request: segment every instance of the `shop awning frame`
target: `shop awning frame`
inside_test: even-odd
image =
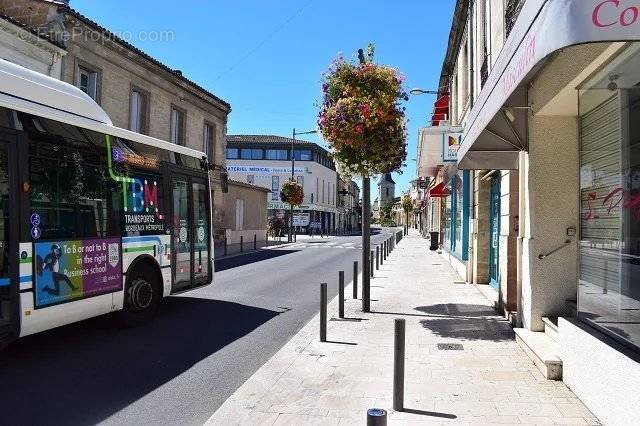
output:
[[[526,0],[515,25],[470,113],[458,154],[458,168],[463,169],[517,169],[519,151],[528,149],[526,136],[528,111],[526,84],[549,56],[563,48],[593,42],[640,41],[640,17],[636,17],[636,22],[629,24],[634,14],[622,14],[628,7],[637,5],[615,0]],[[511,110],[511,117],[507,116],[505,110]]]

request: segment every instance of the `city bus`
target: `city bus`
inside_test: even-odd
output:
[[[17,338],[118,310],[126,323],[138,324],[152,317],[163,297],[210,284],[213,280],[213,246],[211,238],[211,203],[209,173],[211,167],[204,153],[116,127],[98,104],[76,87],[0,59],[0,347]]]

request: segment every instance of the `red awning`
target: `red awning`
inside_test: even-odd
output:
[[[438,98],[434,105],[432,116],[432,126],[438,126],[441,121],[447,121],[449,114],[449,95],[443,95]]]
[[[446,197],[450,195],[450,190],[446,187],[444,182],[441,182],[431,189],[430,188],[429,195],[431,197]]]
[[[434,105],[434,113],[447,113],[449,108],[449,95],[445,95],[438,98]]]

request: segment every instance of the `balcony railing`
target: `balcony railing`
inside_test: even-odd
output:
[[[506,37],[507,39],[514,26],[517,20],[519,14],[524,4],[525,0],[507,0],[505,11],[505,25]]]

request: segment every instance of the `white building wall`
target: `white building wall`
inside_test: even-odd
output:
[[[638,388],[640,381],[640,356],[629,351],[611,339],[571,319],[559,318],[559,338],[562,350],[563,370],[563,380],[600,421],[606,425],[640,425],[640,394]]]
[[[337,213],[335,190],[337,179],[337,172],[312,161],[295,161],[295,168],[304,170],[295,173],[295,177],[302,176],[305,196],[305,204],[313,205],[312,210],[326,211]],[[248,176],[254,176],[254,185],[270,189],[272,184],[272,176],[279,176],[279,183],[280,189],[285,182],[291,178],[291,161],[263,160],[251,160],[227,159],[227,167],[230,179],[246,183]],[[280,198],[272,201],[272,194],[268,194],[267,204],[281,203]],[[275,168],[284,170],[275,172],[267,170]],[[241,167],[247,170],[237,170],[236,167]],[[324,183],[324,202],[323,199],[323,181]],[[329,198],[329,189],[332,194]],[[313,193],[313,204],[311,201]]]
[[[489,43],[491,47],[489,54],[490,62],[493,67],[505,42],[505,0],[489,0],[489,11],[488,16],[490,16],[490,27],[491,29],[489,39],[490,37]]]

